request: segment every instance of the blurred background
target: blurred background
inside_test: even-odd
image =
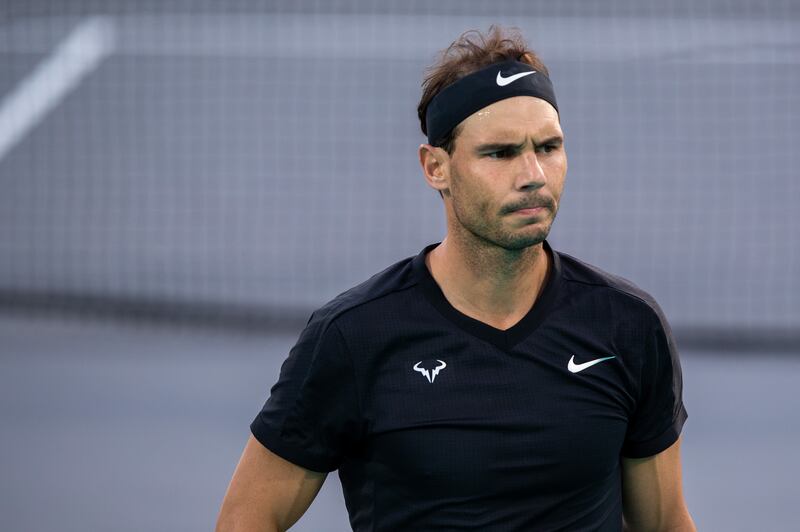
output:
[[[684,483],[689,508],[701,530],[789,530],[797,528],[800,421],[796,385],[800,372],[800,157],[800,5],[793,1],[454,1],[194,1],[4,0],[0,6],[0,506],[0,530],[211,530],[233,469],[288,350],[313,309],[357,282],[441,239],[445,230],[441,199],[425,185],[415,154],[423,138],[415,115],[424,68],[461,32],[497,24],[518,27],[549,67],[557,91],[570,166],[565,193],[550,241],[554,247],[632,280],[657,298],[672,324],[682,353],[688,421],[683,435]],[[332,474],[311,509],[292,530],[337,532],[349,529],[338,479]]]

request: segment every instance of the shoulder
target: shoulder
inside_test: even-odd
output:
[[[413,258],[399,261],[361,283],[338,295],[313,312],[291,350],[282,372],[294,372],[302,376],[300,380],[306,380],[310,373],[329,375],[332,367],[337,372],[350,364],[350,350],[346,347],[353,330],[367,330],[371,328],[370,324],[382,319],[379,313],[373,311],[372,304],[390,299],[393,294],[401,293],[416,284],[411,268]],[[364,315],[371,316],[372,322],[364,322]],[[354,314],[358,315],[357,319],[349,319]],[[366,312],[355,311],[366,308]],[[344,318],[348,318],[346,324]]]
[[[339,323],[344,318],[358,310],[362,310],[366,307],[391,299],[393,295],[404,292],[417,285],[418,281],[413,271],[413,257],[408,257],[391,265],[363,282],[341,293],[316,310],[312,315],[306,329],[311,329],[318,333],[323,333],[329,329],[332,324]]]
[[[625,310],[627,316],[634,314],[648,321],[652,321],[665,328],[668,327],[663,311],[652,295],[628,279],[608,272],[598,267],[566,253],[557,252],[560,262],[560,272],[563,283],[572,295],[582,296],[604,302],[604,306],[613,311]]]

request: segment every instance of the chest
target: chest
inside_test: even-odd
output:
[[[369,462],[394,482],[437,493],[468,494],[485,492],[487,486],[502,486],[512,494],[567,488],[603,480],[616,473],[629,419],[635,400],[624,354],[614,354],[612,339],[579,339],[566,330],[543,330],[511,349],[504,350],[458,331],[446,331],[405,341],[398,339],[377,350],[364,372],[364,410],[369,427],[365,450]]]

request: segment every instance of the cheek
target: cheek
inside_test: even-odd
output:
[[[467,168],[463,168],[459,165],[451,165],[451,180],[450,187],[455,208],[459,211],[461,216],[476,216],[484,218],[497,212],[503,202],[505,192],[501,185],[505,175],[503,170],[495,164],[483,164],[479,161],[471,161]]]
[[[548,177],[548,184],[553,193],[559,196],[563,187],[566,175],[567,168],[566,157],[560,157],[548,162],[548,164],[545,171]]]
[[[490,211],[494,200],[493,199],[496,193],[488,184],[491,180],[492,176],[486,176],[486,179],[479,179],[471,177],[460,176],[456,184],[454,196],[457,200],[462,211],[466,211],[480,213],[484,213]]]

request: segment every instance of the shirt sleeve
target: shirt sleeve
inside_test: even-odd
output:
[[[353,369],[341,332],[335,324],[313,315],[282,366],[279,378],[263,408],[251,424],[250,429],[255,438],[271,451],[292,463],[313,471],[328,472],[336,470],[361,436],[358,396]]]
[[[626,438],[622,451],[623,456],[631,458],[642,458],[658,454],[672,445],[679,437],[687,415],[682,398],[682,375],[679,357],[671,330],[660,308],[656,305],[648,325],[644,325],[645,335],[638,398],[635,410],[629,422]]]

